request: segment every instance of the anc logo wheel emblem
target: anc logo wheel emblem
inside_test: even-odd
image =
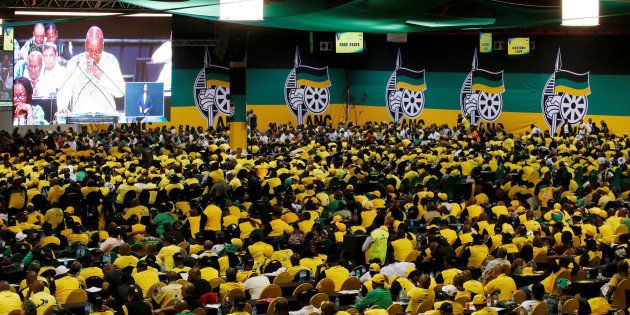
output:
[[[396,63],[396,68],[390,76],[386,88],[385,99],[388,112],[392,120],[397,123],[401,121],[406,116],[410,118],[415,118],[419,116],[424,108],[425,102],[424,92],[427,89],[425,79],[425,70],[412,70],[401,66],[401,54],[399,48]]]
[[[550,129],[550,133],[553,137],[563,122],[570,124],[575,124],[580,122],[586,115],[588,111],[588,97],[591,93],[590,86],[589,72],[580,74],[562,69],[561,52],[559,48],[556,60],[555,70],[546,83],[542,93],[541,104],[542,113],[546,123]]]
[[[299,48],[296,47],[294,66],[287,77],[284,89],[285,103],[290,111],[297,120],[297,124],[303,124],[305,118],[308,113],[319,114],[323,113],[328,107],[330,103],[330,94],[329,89],[331,82],[328,73],[328,67],[319,68],[303,65],[301,63],[299,52]]]

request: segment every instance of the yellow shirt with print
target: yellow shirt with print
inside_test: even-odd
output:
[[[135,282],[140,288],[142,291],[144,296],[146,296],[148,289],[154,284],[160,282],[159,277],[157,271],[147,269],[143,271],[133,274],[133,278]]]
[[[33,302],[37,308],[37,315],[43,315],[47,308],[52,305],[55,305],[57,302],[54,296],[53,296],[49,293],[44,292],[46,291],[41,291],[39,292],[31,295],[29,299],[29,300]]]

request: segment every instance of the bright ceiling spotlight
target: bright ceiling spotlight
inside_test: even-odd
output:
[[[232,20],[236,21],[253,20],[263,20],[263,0],[220,0],[219,14],[220,20]]]
[[[562,0],[562,26],[595,26],[599,25],[599,21],[600,5],[599,0]]]

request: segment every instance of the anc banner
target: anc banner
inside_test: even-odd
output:
[[[497,94],[505,92],[505,89],[503,81],[503,71],[499,72],[492,72],[485,70],[481,69],[473,70],[472,81],[472,90],[485,92],[491,94]]]
[[[555,73],[554,93],[565,93],[570,95],[579,96],[583,96],[591,94],[589,82],[589,73],[579,74],[564,70],[560,70]]]
[[[230,86],[229,70],[230,69],[214,65],[209,65],[205,67],[206,87],[215,86],[219,86],[225,88],[229,88]]]
[[[297,86],[306,86],[316,88],[326,88],[332,86],[328,75],[328,67],[320,68],[316,68],[305,66],[299,66],[295,68],[296,72],[296,82]]]
[[[396,89],[405,89],[411,91],[418,92],[426,90],[425,75],[425,70],[418,71],[414,71],[409,69],[404,68],[396,69]]]

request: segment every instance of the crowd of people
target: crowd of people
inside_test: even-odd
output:
[[[274,313],[311,314],[383,313],[395,303],[402,303],[404,313],[463,314],[465,307],[477,314],[540,312],[541,305],[555,313],[568,306],[579,314],[602,314],[627,308],[624,288],[629,288],[628,213],[630,139],[626,136],[587,128],[577,136],[550,137],[548,132],[509,134],[501,124],[473,127],[461,116],[454,127],[442,125],[370,123],[363,126],[344,124],[304,128],[273,124],[264,130],[251,130],[247,150],[229,149],[229,130],[185,126],[153,128],[142,125],[124,125],[97,131],[65,130],[0,133],[0,247],[2,251],[0,278],[0,315],[16,310],[29,314],[46,314],[56,304],[63,313],[78,288],[88,291],[91,314],[188,314],[208,304],[223,303],[219,310],[241,315],[281,273],[288,273],[292,282],[312,282],[315,288],[297,294],[297,308],[279,300]],[[350,305],[328,302],[314,307],[309,301],[323,286],[324,279],[333,280],[335,292],[343,289],[345,280],[356,276],[361,284],[356,300]],[[349,239],[360,240],[361,255],[347,247]],[[580,292],[580,283],[596,284],[596,289]],[[246,296],[231,295],[234,289],[242,289]],[[155,283],[164,282],[156,292]]]

